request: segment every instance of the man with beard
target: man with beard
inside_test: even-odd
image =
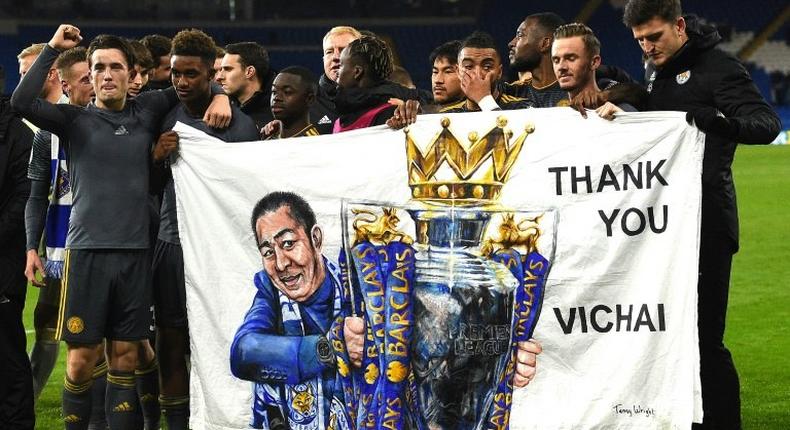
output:
[[[509,52],[510,67],[521,75],[528,72],[531,78],[504,85],[504,91],[514,94],[533,99],[538,107],[569,106],[569,101],[567,92],[561,89],[554,74],[551,58],[552,34],[560,26],[565,22],[558,14],[548,12],[530,15],[523,20],[517,29],[515,36],[508,44]]]
[[[608,88],[604,85],[598,84],[606,89],[602,91],[582,91],[570,100],[567,93],[560,87],[555,77],[551,59],[551,49],[554,31],[565,22],[555,13],[545,12],[527,16],[517,29],[515,36],[508,45],[511,68],[520,73],[529,73],[530,79],[502,84],[500,90],[506,94],[527,98],[535,101],[535,107],[573,106],[586,118],[586,108],[596,108],[609,101],[615,104],[627,103],[637,108],[644,107],[646,94],[640,85],[636,84],[624,71],[614,66],[600,65],[596,71],[596,80],[605,80],[618,83]]]

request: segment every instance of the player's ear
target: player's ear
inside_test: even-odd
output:
[[[249,79],[250,79],[255,75],[256,71],[255,67],[253,66],[247,66],[245,70],[245,77]]]
[[[593,71],[596,70],[600,66],[601,62],[601,56],[599,55],[594,55],[591,62],[591,67]]]
[[[364,68],[360,66],[354,66],[354,69],[353,76],[356,81],[360,81],[361,80],[364,73]]]
[[[678,17],[677,22],[676,20],[675,26],[679,34],[687,32],[686,31],[686,24],[685,19],[681,16],[682,17]]]
[[[548,52],[550,53],[553,42],[553,37],[549,36],[548,36],[541,38],[541,41],[539,49],[541,53]]]
[[[311,231],[311,241],[315,249],[320,252],[322,246],[323,236],[323,232],[320,226],[314,225]]]

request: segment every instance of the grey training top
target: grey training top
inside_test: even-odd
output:
[[[235,106],[232,106],[232,120],[229,127],[221,130],[209,127],[198,117],[191,116],[183,104],[178,104],[168,115],[163,123],[162,132],[171,130],[177,121],[183,123],[224,141],[229,142],[237,142],[254,141],[260,139],[255,122]],[[160,213],[160,223],[158,239],[173,244],[180,244],[178,229],[174,183],[171,175],[169,174],[164,188],[163,197]]]
[[[145,92],[133,100],[129,100],[122,111],[112,111],[98,108],[92,103],[85,108],[68,105],[54,105],[38,97],[49,70],[59,53],[47,45],[14,92],[11,102],[13,107],[32,123],[59,136],[66,145],[73,196],[73,203],[66,247],[74,249],[144,249],[149,247],[149,223],[148,202],[150,150],[160,128],[161,119],[178,101],[175,90]]]

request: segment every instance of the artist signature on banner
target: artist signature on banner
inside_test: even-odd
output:
[[[636,404],[632,405],[626,405],[619,403],[612,407],[615,414],[620,415],[625,415],[629,417],[634,417],[638,416],[651,417],[655,416],[656,413],[654,408],[644,406]]]

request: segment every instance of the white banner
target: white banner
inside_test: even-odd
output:
[[[515,391],[510,428],[687,428],[701,417],[696,319],[696,297],[703,133],[687,125],[681,113],[659,112],[622,114],[612,123],[591,115],[587,120],[567,107],[450,115],[450,130],[463,141],[470,132],[486,133],[502,115],[517,136],[529,122],[534,125],[502,191],[500,203],[513,208],[556,208],[558,213],[557,240],[540,319],[534,337],[543,344],[536,377],[526,388]],[[411,196],[407,180],[404,132],[378,127],[335,135],[264,142],[225,143],[179,123],[180,159],[173,165],[181,242],[183,247],[192,354],[191,389],[192,429],[241,429],[249,427],[252,384],[232,377],[229,366],[229,346],[256,292],[252,279],[263,268],[249,220],[253,206],[266,193],[283,190],[297,192],[310,203],[324,231],[323,255],[336,260],[340,245],[340,198],[364,199],[405,204]],[[440,115],[424,115],[409,130],[419,144],[427,145],[440,129]]]

